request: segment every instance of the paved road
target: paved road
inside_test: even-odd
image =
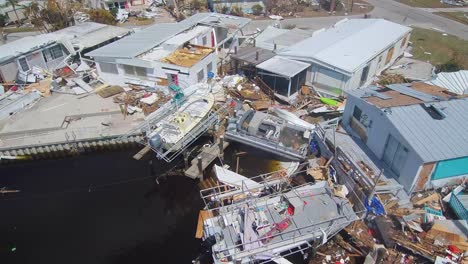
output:
[[[370,14],[375,17],[385,18],[394,22],[407,25],[412,25],[429,29],[434,28],[441,29],[448,33],[459,37],[468,40],[468,26],[458,22],[445,18],[424,10],[425,9],[411,7],[397,2],[393,0],[367,0],[370,4],[374,5],[374,9]]]
[[[418,8],[421,10],[428,12],[468,12],[468,7],[456,7],[452,8]]]
[[[416,8],[405,5],[392,0],[367,0],[370,4],[374,5],[374,9],[370,13],[372,18],[384,18],[391,21],[409,26],[415,26],[430,29],[438,29],[459,37],[468,40],[468,26],[444,17],[439,16],[421,8]],[[330,16],[328,17],[298,18],[286,19],[280,22],[282,25],[293,24],[300,28],[315,30],[322,28],[331,26],[338,21],[347,17],[341,16]],[[247,32],[251,32],[257,28],[262,29],[269,25],[273,25],[274,21],[270,20],[255,20],[246,29]],[[348,18],[357,17],[363,17],[360,15],[358,16],[347,16]]]

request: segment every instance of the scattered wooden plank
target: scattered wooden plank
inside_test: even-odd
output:
[[[132,157],[136,160],[139,160],[145,156],[151,149],[149,146],[145,146],[145,147],[141,149],[138,153],[137,153]]]
[[[432,194],[427,197],[413,203],[414,205],[419,206],[420,206],[426,203],[434,201],[438,201],[439,199],[439,195],[438,193],[434,193]]]

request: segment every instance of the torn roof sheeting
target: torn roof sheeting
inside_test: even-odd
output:
[[[431,80],[426,82],[426,83],[434,85],[445,88],[451,92],[462,95],[463,94],[468,94],[468,70],[463,70],[456,72],[443,72],[439,73],[436,77]]]
[[[417,104],[408,106],[392,107],[391,111],[387,111],[385,115],[413,149],[417,152],[424,162],[430,162],[451,159],[468,156],[468,114],[468,98],[464,98],[445,101],[429,103],[440,110],[444,113],[445,117],[439,120],[434,119],[423,107],[423,105]]]
[[[316,34],[294,45],[279,51],[278,54],[291,58],[319,63],[339,69],[349,75],[353,73],[364,65],[373,58],[387,49],[398,40],[411,31],[411,28],[381,19],[352,19],[338,22],[334,26]]]
[[[279,56],[276,56],[256,66],[258,68],[270,72],[289,78],[291,78],[295,76],[310,66],[310,64],[293,60]]]
[[[236,54],[232,54],[231,57],[233,59],[245,62],[250,64],[257,65],[275,56],[275,55],[272,51],[256,47],[246,47],[238,50]],[[258,54],[258,60],[257,57],[257,52]]]
[[[156,24],[148,27],[129,36],[86,54],[87,56],[96,57],[130,58],[133,58],[157,46],[176,35],[187,30],[196,25],[207,25],[231,28],[242,28],[250,22],[250,19],[232,16],[213,13],[198,13],[178,23],[166,23]]]

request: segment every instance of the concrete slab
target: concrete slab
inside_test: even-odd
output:
[[[66,94],[53,94],[52,96],[44,98],[30,108],[1,121],[0,122],[0,149],[17,148],[34,145],[43,145],[77,140],[96,139],[123,135],[143,122],[143,115],[137,115],[127,116],[125,120],[118,105],[114,103],[111,98],[104,99],[95,94],[92,94],[81,99],[78,96]]]

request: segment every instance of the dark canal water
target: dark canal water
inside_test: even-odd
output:
[[[137,150],[125,151],[93,154],[58,160],[31,161],[0,166],[0,186],[21,190],[19,194],[9,194],[0,196],[0,263],[49,263],[85,263],[89,264],[100,263],[118,264],[123,263],[189,263],[198,255],[200,241],[194,238],[199,211],[203,206],[196,181],[178,176],[171,176],[156,185],[149,164],[152,155],[147,155],[144,160],[136,161],[131,157]],[[270,162],[270,155],[254,152],[240,158],[241,173],[252,176],[272,169],[278,163]],[[235,170],[235,152],[248,150],[233,146],[226,153],[225,161]],[[160,174],[170,169],[174,165],[154,160],[153,169],[156,174]]]

